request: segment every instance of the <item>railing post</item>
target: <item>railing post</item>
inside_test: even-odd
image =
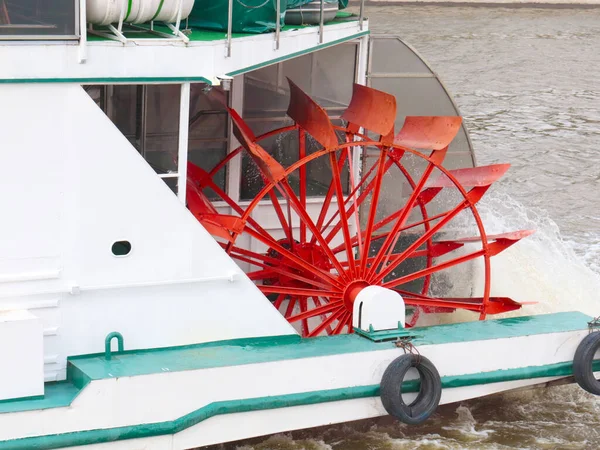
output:
[[[319,34],[319,43],[323,43],[324,37],[323,39],[324,25],[324,0],[320,0],[320,13]]]
[[[181,85],[180,102],[179,138],[178,159],[178,197],[182,204],[186,206],[187,163],[188,159],[189,125],[190,97],[191,89],[191,83],[184,83]]]
[[[364,0],[361,0],[360,4],[359,19],[359,27],[362,32],[363,29],[364,11]]]
[[[280,32],[281,27],[280,23],[281,11],[281,0],[275,0],[276,2],[276,28],[275,41],[276,39],[275,48],[277,50],[279,50],[280,44]]]
[[[232,31],[233,9],[233,0],[229,0],[228,7],[228,15],[227,38],[227,42],[226,57],[231,57],[232,35]]]
[[[87,58],[87,21],[86,0],[79,0],[79,32],[80,36],[79,49],[79,54],[78,58],[80,64],[86,62]]]

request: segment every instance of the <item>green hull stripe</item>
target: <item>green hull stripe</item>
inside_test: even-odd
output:
[[[133,83],[165,83],[163,84],[171,83],[198,82],[212,84],[212,82],[206,78],[202,77],[133,77],[129,78],[125,77],[106,77],[104,78],[40,78],[32,79],[28,78],[12,79],[0,79],[0,84],[46,83],[64,83],[87,84],[96,84]]]
[[[0,450],[48,450],[74,446],[104,443],[137,438],[144,438],[178,433],[207,419],[220,415],[273,409],[355,399],[375,397],[379,396],[379,385],[370,385],[267,397],[214,402],[172,421],[105,429],[83,431],[18,439],[0,442]],[[465,375],[442,377],[442,388],[454,388],[517,380],[561,376],[570,376],[572,372],[572,362],[563,362],[549,365],[520,368]],[[418,392],[419,382],[412,381],[403,383],[403,391],[408,392]],[[600,371],[600,361],[595,361],[593,370]]]
[[[234,76],[242,74],[264,67],[281,62],[320,50],[346,42],[369,34],[369,31],[367,30],[337,40],[322,44],[313,47],[271,60],[265,62],[227,73],[228,76]]]
[[[155,14],[152,18],[151,21],[154,21],[156,18],[160,13],[163,7],[164,1],[165,0],[161,0],[159,5]]]

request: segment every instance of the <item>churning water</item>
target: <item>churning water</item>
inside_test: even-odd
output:
[[[367,8],[373,32],[399,35],[418,50],[440,75],[457,101],[471,134],[479,164],[510,162],[512,167],[503,180],[488,193],[481,207],[488,232],[535,228],[536,234],[508,250],[493,266],[495,289],[518,300],[540,302],[522,312],[546,312],[576,309],[598,316],[600,310],[600,9],[528,9],[399,6]],[[252,450],[271,450],[332,449],[337,450],[422,449],[600,449],[600,402],[573,385],[494,396],[442,407],[425,425],[409,427],[386,418],[302,431],[223,446],[227,449]]]

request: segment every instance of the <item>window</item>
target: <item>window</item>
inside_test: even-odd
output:
[[[209,91],[205,84],[192,84],[190,98],[189,138],[188,145],[188,160],[206,171],[212,170],[216,165],[226,157],[229,143],[228,135],[229,117],[226,106],[229,102],[229,92],[213,86]],[[226,168],[222,168],[213,179],[220,188],[225,190],[226,176]],[[209,189],[204,193],[211,199],[218,198],[215,193]]]
[[[123,134],[174,192],[178,193],[178,158],[181,85],[111,85],[107,86],[89,86],[83,87]]]
[[[76,23],[77,0],[0,0],[0,39],[29,39],[62,38],[73,38],[77,34]]]
[[[93,85],[84,87],[87,93],[107,115],[122,133],[173,191],[177,194],[180,190],[179,181],[179,138],[181,85]],[[226,107],[230,94],[217,87],[208,89],[206,84],[199,83],[190,85],[190,102],[188,148],[188,160],[209,172],[226,156],[229,142],[228,135],[229,119]],[[215,181],[220,188],[225,189],[225,168],[216,174]],[[216,195],[208,189],[206,193],[212,199]]]
[[[296,58],[251,72],[245,75],[244,84],[244,103],[243,116],[257,136],[274,129],[293,124],[291,120],[286,114],[289,101],[289,90],[286,76],[291,79],[327,111],[334,124],[341,125],[340,116],[348,105],[352,95],[352,88],[356,73],[355,58],[357,51],[356,44],[349,43]],[[259,142],[273,157],[285,167],[298,160],[298,135],[296,131],[291,131]],[[325,196],[330,183],[332,174],[327,158],[320,158],[307,165],[307,196]],[[242,162],[242,178],[240,184],[240,196],[242,200],[252,199],[264,185],[258,169],[246,156]],[[307,137],[307,155],[321,148],[317,142]],[[343,186],[347,190],[349,177],[347,171],[342,173]],[[290,179],[291,186],[297,190],[296,184],[293,175]]]

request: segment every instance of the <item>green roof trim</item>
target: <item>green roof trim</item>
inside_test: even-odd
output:
[[[228,76],[235,76],[265,67],[274,64],[298,57],[299,56],[317,51],[346,42],[368,35],[371,33],[368,30],[357,33],[329,42],[324,43],[301,51],[296,52],[258,64],[234,71],[227,73]]]
[[[0,442],[0,450],[50,450],[67,447],[105,443],[123,440],[175,434],[193,426],[207,419],[220,415],[316,404],[355,399],[377,397],[379,393],[379,385],[369,385],[266,397],[213,402],[183,416],[171,421],[120,427],[109,429],[90,430],[18,439]],[[562,377],[572,375],[572,361],[548,365],[520,368],[457,376],[442,377],[442,385],[444,389],[526,379],[549,377]],[[403,392],[417,392],[420,387],[418,382],[408,381],[403,383]],[[593,370],[600,370],[600,361],[595,361]]]

